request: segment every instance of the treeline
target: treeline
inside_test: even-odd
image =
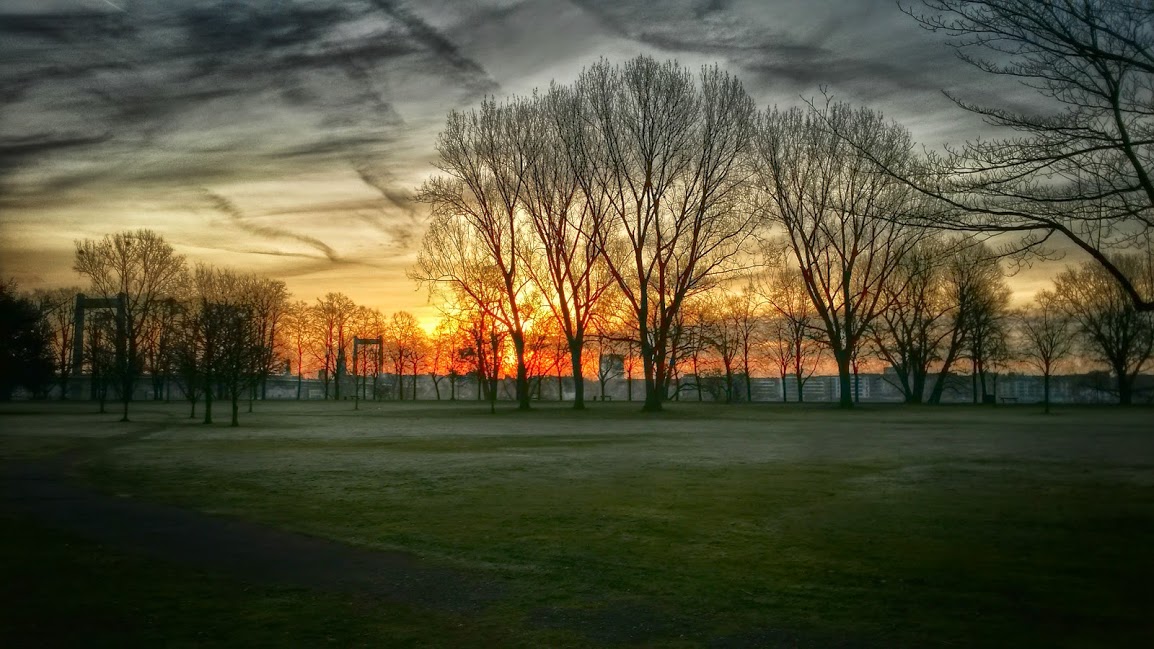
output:
[[[325,398],[417,398],[418,377],[427,377],[437,399],[457,399],[462,380],[476,381],[478,399],[497,400],[503,375],[515,374],[515,351],[509,331],[492,315],[466,301],[443,304],[444,314],[431,334],[408,311],[387,315],[332,292],[312,302],[292,300],[282,281],[198,264],[191,267],[156,233],[138,230],[78,243],[76,269],[91,280],[89,286],[19,293],[11,283],[0,288],[5,344],[3,397],[20,385],[42,398],[54,390],[67,399],[82,372],[102,411],[113,394],[124,401],[144,381],[155,400],[183,399],[210,424],[214,400],[227,400],[235,424],[242,402],[264,397],[269,377],[295,373],[299,400],[305,377],[319,377]],[[894,368],[890,378],[908,403],[940,402],[950,373],[970,374],[975,402],[989,392],[992,374],[1030,368],[1043,376],[1049,406],[1049,376],[1074,362],[1110,370],[1120,403],[1132,402],[1135,382],[1154,351],[1154,326],[1149,315],[1138,312],[1103,267],[1089,262],[1056,275],[1054,289],[1040,291],[1031,304],[1012,310],[1005,271],[994,252],[984,245],[960,246],[955,238],[929,237],[919,241],[892,271],[898,280],[883,284],[885,308],[870,322],[851,362],[851,371],[883,363]],[[742,280],[688,297],[670,327],[668,366],[671,395],[737,402],[753,400],[750,377],[772,375],[791,383],[800,402],[808,378],[835,364],[824,324],[800,270],[781,263],[746,273]],[[586,378],[595,378],[604,396],[608,382],[626,378],[631,400],[633,379],[643,376],[640,340],[620,296],[609,290],[591,304],[582,353],[575,367],[569,338],[551,309],[541,302],[525,301],[524,370],[530,394],[564,393],[567,378],[576,374],[575,403]],[[115,309],[88,312],[79,367],[74,356],[76,294],[127,295],[123,334],[118,333]],[[122,337],[123,357],[118,359],[117,337]],[[390,376],[389,386],[377,385],[382,375]],[[1137,257],[1119,263],[1137,265]]]
[[[214,402],[223,398],[231,405],[231,425],[237,425],[240,402],[252,398],[267,376],[281,364],[279,335],[289,294],[282,281],[202,264],[189,265],[161,236],[147,229],[76,242],[74,270],[89,282],[88,286],[38,291],[23,299],[38,310],[46,360],[50,365],[54,384],[25,384],[35,396],[44,396],[54,386],[63,399],[81,387],[76,378],[85,375],[90,396],[99,402],[101,413],[114,395],[123,405],[123,420],[128,420],[130,401],[140,382],[148,380],[155,399],[170,399],[175,386],[178,397],[190,402],[192,417],[201,403],[204,423],[212,423]],[[103,299],[100,309],[87,308],[83,320],[76,319],[77,294]]]
[[[959,207],[917,187],[930,179],[931,164],[917,158],[908,131],[871,110],[834,102],[800,108],[757,110],[736,79],[714,66],[694,74],[676,64],[640,57],[618,66],[603,61],[584,70],[576,82],[524,97],[485,101],[478,109],[451,112],[437,142],[439,174],[425,183],[418,196],[434,214],[412,277],[425,284],[447,312],[470,310],[510,342],[520,408],[529,408],[531,377],[528,336],[543,321],[564,335],[575,385],[581,385],[583,351],[592,338],[617,340],[636,351],[645,385],[645,410],[660,410],[687,364],[698,377],[703,353],[723,367],[730,400],[736,363],[749,376],[756,331],[776,372],[801,384],[825,356],[838,369],[841,405],[853,405],[852,375],[863,360],[880,359],[894,367],[907,400],[940,399],[944,376],[968,359],[978,396],[986,393],[987,374],[1043,344],[1034,321],[1060,318],[1064,324],[1046,332],[1072,342],[1076,320],[1087,355],[1100,359],[1115,373],[1120,401],[1130,403],[1134,379],[1151,353],[1151,314],[1141,312],[1127,290],[1154,294],[1149,252],[1108,255],[1110,266],[1089,264],[1060,281],[1057,300],[1044,294],[1019,328],[1011,328],[1005,274],[987,234],[938,227],[956,217]],[[1048,343],[1040,368],[1048,376],[1055,356],[1068,356],[1068,346]]]
[[[975,398],[985,398],[987,378],[1006,368],[1029,364],[1046,377],[1074,357],[1109,369],[1120,402],[1129,403],[1154,345],[1154,168],[1150,10],[1123,0],[1077,3],[929,0],[910,16],[934,31],[950,34],[964,59],[986,73],[1019,81],[1039,92],[1050,112],[955,102],[995,128],[990,136],[921,156],[908,130],[872,110],[829,100],[798,107],[757,109],[737,79],[714,66],[696,73],[642,56],[618,66],[602,61],[584,70],[575,82],[450,113],[436,143],[438,173],[417,193],[433,215],[410,277],[427,285],[445,320],[431,337],[401,314],[386,318],[335,294],[305,305],[279,298],[275,319],[255,295],[285,292],[276,281],[170,263],[172,271],[147,280],[125,253],[156,235],[133,233],[79,245],[76,267],[99,296],[129,295],[124,351],[107,348],[111,324],[95,332],[87,362],[120,382],[122,394],[141,376],[181,375],[169,361],[178,342],[188,348],[188,385],[215,386],[220,394],[255,393],[273,358],[294,360],[298,376],[317,370],[330,397],[339,398],[354,341],[391,335],[382,356],[358,356],[358,362],[382,364],[389,353],[394,375],[452,376],[473,373],[491,400],[510,364],[519,407],[526,409],[545,376],[570,374],[577,407],[583,407],[585,367],[643,377],[645,409],[656,410],[680,388],[682,375],[724,374],[727,398],[737,400],[736,376],[771,372],[801,384],[825,362],[838,370],[841,404],[853,405],[852,374],[865,362],[889,364],[907,401],[940,400],[941,378],[961,367],[973,376]],[[1064,271],[1026,308],[1012,312],[1002,261],[1052,254],[1059,239],[1092,260]],[[228,367],[227,352],[209,344],[211,327],[240,327],[252,362]],[[89,264],[89,249],[116,261],[107,272]],[[26,314],[28,302],[12,297],[12,311]],[[169,249],[145,265],[176,259]],[[179,331],[178,339],[161,344],[162,331]],[[60,360],[55,372],[64,382],[70,371]]]

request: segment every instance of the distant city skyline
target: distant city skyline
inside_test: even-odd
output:
[[[602,58],[618,62],[641,53],[695,67],[716,63],[739,77],[759,106],[797,103],[826,89],[839,99],[870,106],[909,127],[917,141],[934,148],[983,134],[980,121],[954,106],[942,89],[977,102],[1032,102],[1032,92],[980,74],[956,58],[941,36],[925,32],[891,0],[842,3],[831,0],[640,2],[591,1],[391,2],[384,0],[255,1],[15,0],[0,7],[0,81],[8,91],[0,104],[0,273],[31,289],[84,283],[72,270],[73,241],[144,226],[156,230],[192,262],[201,261],[284,278],[298,300],[337,290],[381,311],[410,310],[427,323],[436,312],[405,274],[418,250],[427,210],[412,202],[412,192],[433,172],[434,139],[450,109],[474,106],[486,95],[500,98],[574,80],[582,68]],[[1010,280],[1020,300],[1047,284],[1053,265],[1027,270]]]

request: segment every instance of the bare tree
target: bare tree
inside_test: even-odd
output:
[[[817,338],[820,328],[818,317],[801,272],[796,268],[783,265],[771,265],[767,273],[763,275],[757,289],[770,307],[771,315],[768,321],[767,337],[769,354],[777,366],[782,383],[782,400],[787,401],[786,377],[791,374],[794,378],[797,402],[803,402],[805,382],[815,373],[821,356],[821,349]]]
[[[383,369],[385,319],[379,310],[363,306],[357,306],[354,310],[350,325],[353,341],[353,357],[352,364],[354,397],[358,401],[366,398],[377,399],[379,376]],[[356,338],[371,340],[381,339],[381,347],[373,346],[356,348]]]
[[[170,384],[174,370],[175,325],[179,310],[177,297],[171,296],[158,303],[154,316],[146,321],[141,343],[141,354],[143,361],[143,368],[150,377],[154,400],[162,400],[170,389]],[[183,279],[181,285],[186,283]]]
[[[330,293],[323,298],[318,298],[315,310],[317,342],[315,351],[323,368],[322,380],[326,399],[333,398],[340,400],[341,381],[348,370],[346,361],[352,334],[351,322],[356,310],[356,305],[350,298],[341,293]]]
[[[1135,379],[1154,353],[1154,319],[1150,313],[1138,311],[1124,288],[1100,265],[1085,263],[1078,267],[1067,269],[1055,279],[1055,292],[1063,308],[1078,324],[1089,354],[1108,365],[1115,378],[1119,402],[1124,405],[1132,404]],[[1127,275],[1133,284],[1148,290],[1154,282],[1151,259],[1132,255],[1111,257],[1111,263]]]
[[[752,384],[755,359],[755,354],[764,338],[764,314],[763,303],[758,295],[755,283],[751,280],[743,286],[740,293],[731,295],[727,298],[727,312],[737,334],[742,373],[744,378],[745,398],[746,402],[752,402]]]
[[[693,382],[692,387],[696,393],[697,401],[704,401],[705,383],[702,379],[705,369],[706,354],[710,347],[706,337],[707,320],[709,316],[704,308],[703,299],[687,300],[679,311],[671,326],[669,362],[670,374],[675,383],[675,398],[680,399],[680,393],[686,386],[680,383],[678,368],[680,362],[687,361],[692,369]]]
[[[1007,137],[975,140],[933,158],[938,173],[934,179],[917,180],[891,167],[891,172],[958,209],[957,216],[937,222],[937,226],[970,231],[1022,233],[1026,247],[1042,246],[1054,233],[1064,237],[1093,258],[1114,280],[1138,311],[1154,311],[1154,294],[1133,282],[1111,253],[1146,245],[1154,225],[1154,112],[1150,99],[1154,81],[1154,4],[1132,0],[922,0],[928,11],[905,10],[926,28],[946,34],[962,59],[983,72],[1017,81],[1038,92],[1052,111],[982,106],[951,96],[960,107],[982,117],[988,124],[1011,132]]]
[[[83,290],[78,287],[69,287],[47,290],[39,290],[34,292],[33,296],[38,306],[42,318],[48,327],[54,367],[61,399],[68,399],[68,383],[74,374],[79,373],[80,368],[74,367],[75,307],[77,294]]]
[[[581,164],[574,166],[587,201],[598,201],[607,196],[607,219],[598,237],[608,268],[637,323],[646,387],[645,411],[660,410],[669,388],[674,324],[685,300],[705,288],[735,265],[735,256],[750,231],[752,214],[742,202],[746,195],[746,158],[754,107],[738,80],[715,67],[702,70],[695,84],[693,75],[673,62],[662,63],[641,56],[617,68],[603,61],[583,71],[575,87],[580,96],[580,120],[587,125]]]
[[[879,356],[891,365],[897,378],[897,386],[907,403],[922,403],[926,395],[931,366],[942,360],[946,342],[955,331],[950,326],[950,317],[955,307],[951,300],[944,267],[953,252],[941,239],[927,238],[906,254],[895,269],[893,281],[885,282],[881,288],[889,307],[882,312],[869,330],[869,336]]]
[[[534,122],[521,141],[528,162],[522,200],[534,237],[525,244],[523,257],[526,269],[531,273],[560,328],[568,345],[570,364],[575,390],[574,409],[584,409],[584,379],[581,364],[585,339],[594,317],[594,309],[613,280],[601,258],[603,252],[598,237],[604,228],[609,197],[606,193],[582,192],[580,178],[589,176],[588,125],[584,120],[580,96],[572,89],[555,86],[544,97],[534,100],[529,115]]]
[[[959,325],[965,328],[967,344],[962,353],[970,361],[973,399],[974,403],[993,401],[996,397],[997,367],[1009,357],[1007,339],[1009,320],[1009,303],[1011,293],[1003,278],[996,282],[984,283],[976,287],[968,310],[960,316],[966,319]]]
[[[1070,317],[1063,310],[1054,292],[1042,290],[1035,295],[1032,307],[1015,311],[1015,321],[1018,344],[1016,348],[1021,358],[1043,374],[1043,401],[1045,414],[1050,412],[1051,396],[1051,377],[1057,365],[1074,351],[1075,333]]]
[[[742,314],[749,311],[745,308],[748,303],[741,295],[715,293],[706,296],[701,305],[700,336],[703,344],[711,349],[720,361],[724,380],[725,403],[732,403],[738,399],[735,381],[735,365],[743,349],[743,323]]]
[[[259,344],[258,349],[261,355],[256,359],[258,378],[253,388],[259,387],[262,401],[267,397],[267,377],[281,366],[281,357],[278,353],[281,336],[280,332],[287,318],[290,295],[284,282],[280,280],[253,276],[250,280],[248,288],[249,294],[248,301],[257,330],[256,335]],[[252,412],[252,398],[249,402],[249,412]]]
[[[196,405],[205,392],[207,382],[204,375],[206,370],[204,358],[206,339],[204,335],[204,322],[198,290],[192,295],[178,302],[174,322],[174,331],[177,335],[173,349],[173,358],[175,377],[186,400],[190,405],[189,418],[196,418]],[[195,271],[190,279],[195,282],[194,286],[200,286],[200,277]]]
[[[117,327],[111,313],[105,311],[98,311],[93,316],[92,321],[85,326],[84,357],[89,369],[91,396],[98,401],[100,414],[105,414],[110,386],[121,376],[123,369],[117,365]]]
[[[283,324],[279,331],[284,340],[283,343],[293,358],[297,377],[296,400],[302,399],[303,380],[306,352],[310,351],[315,343],[316,323],[316,307],[303,300],[298,300],[287,305]]]
[[[888,307],[883,286],[890,281],[902,257],[918,242],[923,230],[902,222],[924,208],[907,186],[877,172],[874,159],[891,168],[910,169],[912,160],[910,135],[902,127],[885,121],[879,113],[832,102],[821,108],[770,109],[760,118],[756,138],[760,180],[767,193],[766,217],[784,229],[789,252],[799,265],[808,292],[824,328],[826,341],[838,366],[842,407],[854,405],[850,371],[860,343],[876,317]]]
[[[395,396],[399,400],[404,400],[404,377],[407,369],[412,368],[411,396],[415,400],[417,375],[417,362],[423,352],[418,348],[423,344],[424,333],[420,328],[415,317],[407,311],[397,311],[385,322],[383,332],[384,355],[391,362],[393,371],[396,375],[397,387]]]
[[[212,424],[212,406],[216,397],[223,396],[229,399],[231,407],[230,426],[239,426],[239,401],[258,380],[265,354],[262,347],[268,341],[262,340],[253,307],[255,287],[261,280],[254,275],[245,275],[200,264],[194,269],[193,278],[199,322],[200,338],[196,357],[203,386],[202,391],[205,400],[204,423]]]
[[[106,297],[124,294],[126,316],[123,367],[119,368],[119,388],[123,406],[122,421],[128,421],[128,409],[134,388],[142,370],[142,344],[149,320],[157,317],[165,299],[178,290],[185,266],[184,259],[157,233],[144,229],[105,236],[102,240],[85,240],[76,242],[74,270],[89,279],[93,292]]]
[[[929,399],[929,403],[940,404],[956,363],[965,356],[974,332],[974,327],[982,321],[978,313],[987,307],[990,296],[1007,292],[1005,273],[997,253],[987,243],[979,242],[969,245],[960,245],[956,242],[950,245],[953,252],[948,257],[942,270],[945,296],[949,309],[946,318],[949,335],[943,342],[937,373]]]
[[[447,318],[442,318],[438,323],[431,336],[428,337],[428,359],[427,366],[434,389],[435,397],[439,402],[442,398],[441,384],[445,379],[449,379],[450,400],[456,400],[456,385],[460,372],[458,351],[460,347],[460,338],[458,329],[453,321]]]
[[[490,294],[473,296],[473,301],[506,328],[513,346],[517,364],[516,390],[519,409],[530,408],[525,359],[525,323],[521,308],[527,303],[528,274],[521,268],[519,251],[522,229],[519,225],[519,209],[528,167],[527,149],[522,144],[533,124],[533,108],[527,101],[515,99],[500,105],[487,99],[480,108],[466,113],[451,111],[446,126],[437,138],[438,168],[444,173],[427,181],[420,190],[418,199],[432,206],[434,216],[412,276],[422,282],[452,284],[468,295],[480,290],[473,280],[478,270],[471,265],[484,262],[491,277],[488,283],[500,287],[499,300],[493,301]]]

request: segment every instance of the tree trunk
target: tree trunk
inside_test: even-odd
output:
[[[835,351],[834,355],[837,362],[839,374],[839,406],[842,408],[852,408],[854,404],[852,379],[851,374],[851,354],[847,349],[840,352]]]
[[[726,404],[732,404],[734,400],[734,390],[733,373],[729,363],[725,363],[726,381]]]
[[[239,410],[239,391],[233,390],[231,397],[231,416],[230,427],[239,427],[239,422],[238,416]]]
[[[641,331],[641,337],[642,341],[641,348],[645,386],[645,397],[642,408],[642,412],[656,412],[662,409],[663,396],[658,389],[663,388],[665,383],[661,380],[661,386],[658,385],[659,379],[657,375],[655,356],[655,351],[647,341],[647,331]]]
[[[203,422],[205,424],[212,424],[212,408],[213,396],[211,386],[210,384],[206,383],[205,392],[204,417]]]
[[[745,385],[747,402],[752,402],[752,380],[748,358],[748,353],[743,363],[743,367],[745,375]]]
[[[525,355],[525,341],[523,332],[518,331],[510,333],[514,348],[516,359],[516,372],[515,393],[519,410],[529,410],[531,406],[531,400]]]
[[[570,358],[575,392],[573,409],[581,409],[585,408],[584,397],[584,385],[582,367],[582,341],[576,340],[570,342]],[[602,394],[604,394],[604,387],[602,387]]]
[[[1050,373],[1048,369],[1044,373],[1043,377],[1044,407],[1044,413],[1049,415],[1050,411]]]
[[[1133,378],[1127,375],[1124,367],[1116,367],[1118,392],[1119,396],[1119,405],[1127,406],[1132,405],[1133,399]]]
[[[927,372],[915,369],[913,371],[912,383],[909,403],[915,404],[919,404],[923,403],[925,388],[925,383],[927,379]]]

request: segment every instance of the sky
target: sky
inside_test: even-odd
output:
[[[475,106],[486,94],[499,98],[574,80],[582,68],[602,58],[620,62],[642,53],[694,67],[717,63],[738,77],[759,106],[796,104],[827,89],[837,99],[870,106],[907,126],[918,141],[932,148],[985,134],[981,122],[952,104],[943,89],[973,101],[1026,104],[1027,91],[980,73],[959,61],[942,36],[926,32],[891,0],[500,0],[403,2],[391,0],[5,0],[0,3],[0,238],[0,274],[27,289],[81,284],[71,267],[75,240],[143,227],[155,229],[189,259],[282,277],[297,298],[310,299],[334,290],[387,313],[406,308],[427,321],[436,314],[422,290],[404,274],[416,258],[428,210],[411,200],[421,181],[434,173],[433,143],[449,109]],[[1039,265],[1011,279],[1018,295],[1032,294],[1052,271]]]

